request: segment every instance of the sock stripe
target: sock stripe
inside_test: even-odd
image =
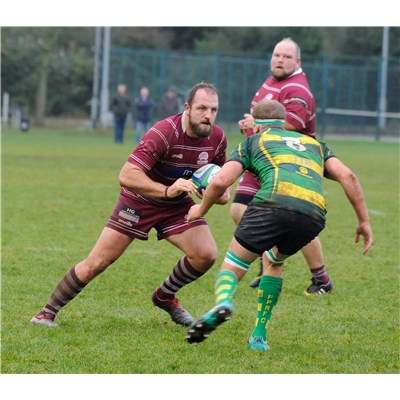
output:
[[[273,252],[273,250],[271,249],[266,251],[265,250],[265,254],[270,261],[275,264],[280,264],[284,263],[285,259],[278,259]]]
[[[87,285],[80,281],[76,275],[75,270],[75,266],[65,274],[52,293],[44,309],[48,309],[53,310],[56,314],[63,307],[76,297],[83,289]]]
[[[238,282],[236,275],[231,271],[227,270],[223,270],[218,273],[215,279],[214,294],[215,294],[216,304],[220,304],[222,302],[227,301],[231,302],[234,293]]]
[[[175,295],[176,292],[186,285],[196,280],[204,274],[194,269],[189,262],[187,256],[183,256],[175,265],[172,271],[168,277],[164,281],[160,286],[161,292],[167,294],[171,297]]]
[[[238,257],[230,250],[228,250],[225,256],[224,261],[231,265],[233,265],[239,268],[247,271],[249,268],[251,263],[249,262],[247,262]]]

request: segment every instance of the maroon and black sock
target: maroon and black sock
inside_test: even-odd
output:
[[[174,267],[171,273],[165,281],[161,284],[157,294],[160,299],[170,299],[172,300],[175,296],[176,292],[186,285],[196,280],[205,274],[196,270],[192,267],[188,260],[187,256],[183,256],[177,263]]]

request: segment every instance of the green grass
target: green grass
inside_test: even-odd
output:
[[[150,298],[152,292],[168,275],[182,253],[165,241],[158,242],[153,232],[148,242],[135,241],[121,258],[87,286],[83,292],[63,309],[58,318],[59,330],[28,324],[31,317],[40,310],[65,272],[87,255],[97,239],[115,205],[119,192],[118,175],[133,147],[133,130],[128,130],[125,145],[113,145],[111,132],[32,130],[28,133],[8,129],[2,136],[2,279],[1,290],[2,331],[2,374],[399,374],[399,145],[391,143],[372,143],[326,140],[336,155],[356,173],[363,185],[374,234],[374,245],[366,256],[362,256],[362,243],[354,244],[356,216],[340,185],[325,179],[328,208],[327,226],[320,236],[327,269],[335,284],[335,291],[323,297],[307,298],[301,293],[309,285],[310,275],[301,253],[293,256],[285,269],[283,291],[271,321],[268,338],[272,351],[264,355],[252,352],[247,348],[247,340],[252,330],[256,311],[256,291],[248,286],[258,270],[256,262],[240,285],[234,299],[235,312],[233,318],[199,346],[190,346],[184,338],[186,330],[172,323],[168,315],[152,305]],[[181,290],[178,296],[182,304],[197,318],[214,305],[213,283],[232,236],[234,225],[229,215],[229,206],[215,206],[206,217],[219,247],[219,257],[214,267],[202,278]],[[242,139],[242,135],[228,134],[229,151]]]

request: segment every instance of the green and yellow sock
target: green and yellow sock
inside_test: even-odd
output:
[[[223,270],[218,273],[215,279],[214,291],[216,306],[224,302],[228,302],[232,303],[232,298],[237,286],[238,282],[236,275],[232,272],[228,270]]]
[[[268,324],[271,318],[272,314],[272,309],[276,304],[278,300],[279,295],[282,289],[283,280],[284,279],[270,276],[263,276],[258,287],[258,298],[257,313],[255,325],[254,329],[252,333],[252,337],[260,336],[266,339],[267,331]]]

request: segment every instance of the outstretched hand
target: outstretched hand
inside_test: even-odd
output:
[[[364,237],[364,242],[363,255],[365,255],[373,244],[373,236],[371,227],[368,221],[365,223],[361,223],[357,225],[355,239],[355,243],[359,243],[360,235]]]

